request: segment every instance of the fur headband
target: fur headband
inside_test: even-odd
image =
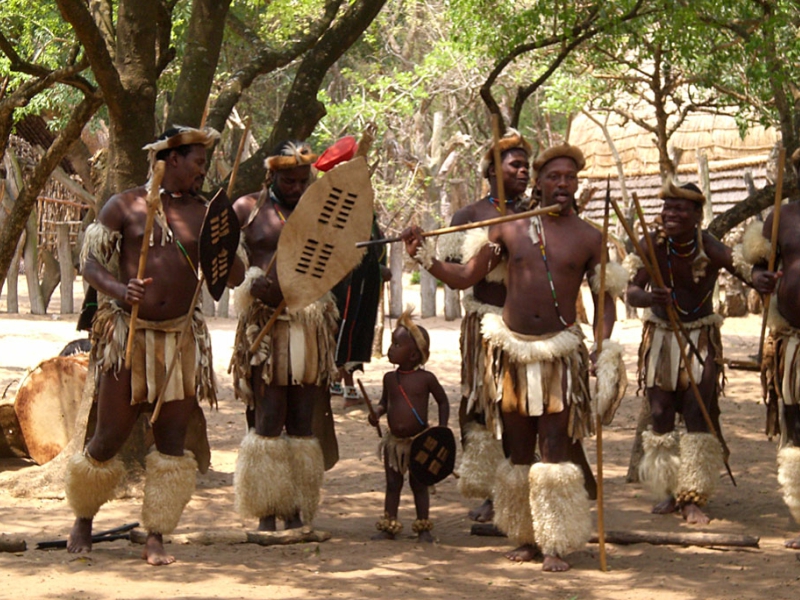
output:
[[[187,145],[202,145],[207,148],[211,147],[220,137],[220,133],[211,128],[206,128],[202,130],[183,126],[173,126],[177,133],[144,146],[142,149],[148,151],[148,156],[150,163],[151,169],[154,164],[156,155],[163,150],[172,149]]]
[[[529,157],[532,152],[532,148],[529,142],[515,129],[508,129],[506,133],[497,143],[497,147],[501,156],[505,152],[514,149],[522,149]],[[488,170],[494,159],[494,152],[495,146],[493,143],[483,156],[481,163],[481,173],[484,178],[488,178]]]
[[[317,155],[313,153],[309,144],[305,142],[295,141],[287,141],[279,146],[275,155],[266,158],[265,165],[268,171],[277,171],[289,169],[300,166],[309,165],[313,164],[317,159]]]
[[[668,181],[663,187],[659,193],[659,199],[685,199],[697,203],[701,205],[705,204],[706,199],[704,195],[700,192],[698,188],[692,184],[685,184],[679,187],[675,185],[673,181]]]
[[[411,314],[413,311],[413,307],[407,307],[406,309],[397,320],[397,326],[405,328],[409,333],[415,342],[421,356],[421,365],[425,364],[429,357],[429,343],[417,325],[412,321]]]
[[[554,159],[564,157],[572,159],[576,164],[578,172],[583,170],[586,163],[585,158],[582,152],[577,146],[573,146],[566,143],[559,145],[553,146],[542,152],[535,159],[533,165],[534,170],[537,175],[546,164]]]

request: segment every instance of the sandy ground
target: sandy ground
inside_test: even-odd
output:
[[[800,554],[782,548],[785,537],[797,532],[777,488],[774,444],[763,435],[764,414],[757,373],[729,369],[722,421],[732,453],[730,463],[739,487],[721,474],[720,491],[708,507],[714,521],[702,528],[688,526],[677,516],[650,515],[651,500],[640,486],[624,483],[640,402],[632,385],[613,424],[604,430],[606,530],[703,531],[761,536],[759,549],[737,549],[608,544],[608,573],[600,572],[596,544],[568,557],[574,568],[566,574],[544,574],[538,563],[512,564],[503,557],[507,539],[471,536],[467,512],[475,503],[460,496],[452,476],[436,486],[431,504],[437,544],[420,546],[412,535],[413,501],[408,488],[404,489],[399,516],[407,527],[395,542],[371,542],[375,522],[382,512],[384,474],[375,452],[377,439],[361,407],[344,410],[340,396],[333,399],[341,461],[326,474],[316,528],[332,532],[328,542],[278,547],[250,545],[171,545],[178,562],[166,568],[152,568],[140,559],[141,548],[126,541],[98,544],[88,557],[34,549],[37,541],[66,538],[73,518],[63,498],[37,499],[12,497],[4,472],[0,474],[0,532],[25,536],[28,551],[0,554],[0,598],[220,598],[491,598],[623,599],[796,598]],[[234,400],[227,366],[234,338],[234,320],[213,318],[210,322],[220,393],[220,411],[207,413],[213,456],[210,472],[198,477],[197,488],[176,532],[248,530],[256,524],[242,521],[233,511],[233,474],[237,448],[246,430],[241,405]],[[59,316],[57,298],[46,317],[5,314],[5,295],[0,300],[0,394],[5,390],[8,403],[26,369],[59,352],[63,345],[76,337],[74,316]],[[439,318],[422,321],[433,337],[430,367],[444,385],[452,403],[451,424],[457,428],[459,362],[458,323]],[[727,321],[722,332],[727,356],[744,360],[755,351],[761,318],[752,316]],[[139,520],[140,496],[110,501],[95,518],[97,531]],[[639,321],[620,321],[614,337],[625,344],[630,381],[634,381],[635,353],[640,336]],[[383,359],[371,362],[362,378],[373,400],[378,400],[381,375],[392,367]],[[38,467],[25,460],[0,459],[0,470],[34,472]],[[587,442],[587,449],[594,462],[594,441]]]

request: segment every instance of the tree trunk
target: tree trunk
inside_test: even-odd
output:
[[[19,314],[18,288],[19,267],[24,246],[24,234],[17,244],[16,251],[8,272],[7,283],[7,313]]]
[[[391,244],[390,257],[390,268],[392,275],[390,282],[390,291],[389,314],[391,318],[399,318],[403,311],[403,271],[404,247],[403,242],[395,242]]]
[[[73,283],[75,275],[72,259],[69,236],[70,231],[68,223],[59,223],[57,226],[57,235],[58,253],[60,270],[61,292],[61,299],[60,314],[71,314],[74,312],[73,289]]]
[[[444,285],[444,304],[445,318],[448,322],[462,318],[460,298],[460,294],[458,290],[454,290],[448,286]]]
[[[46,311],[44,300],[38,278],[38,240],[36,211],[34,210],[29,215],[26,225],[26,241],[24,249],[24,263],[31,314],[38,315],[44,315]]]

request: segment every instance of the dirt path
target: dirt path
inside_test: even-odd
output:
[[[764,415],[757,373],[729,370],[722,420],[732,453],[730,463],[739,484],[737,488],[725,477],[708,509],[714,519],[703,531],[760,535],[760,549],[732,550],[638,545],[608,547],[609,573],[599,572],[596,545],[570,556],[574,569],[565,575],[542,574],[539,564],[511,564],[501,554],[508,546],[504,539],[471,537],[466,512],[473,505],[458,494],[454,477],[436,486],[431,512],[438,544],[423,548],[412,538],[413,500],[405,488],[399,515],[407,527],[400,541],[369,542],[383,502],[383,471],[376,455],[377,434],[366,423],[366,411],[359,407],[344,411],[340,397],[333,400],[341,460],[326,476],[316,528],[332,532],[332,539],[325,543],[268,548],[251,545],[173,546],[178,563],[155,570],[138,558],[142,548],[124,541],[96,545],[92,555],[76,557],[61,551],[33,551],[37,541],[66,537],[73,518],[63,499],[26,499],[11,496],[0,472],[0,532],[24,535],[30,550],[17,554],[0,554],[0,598],[245,598],[499,598],[616,599],[796,598],[800,554],[783,549],[783,539],[796,531],[777,488],[774,444],[763,436]],[[213,455],[211,471],[198,477],[198,487],[175,533],[199,531],[241,531],[255,524],[242,522],[234,512],[232,477],[237,448],[246,430],[241,406],[234,400],[227,365],[233,343],[234,321],[211,318],[215,367],[220,385],[220,411],[207,413]],[[604,431],[607,530],[696,531],[676,516],[650,515],[651,500],[640,486],[624,482],[640,401],[632,384],[614,423]],[[12,394],[25,370],[57,352],[75,336],[75,317],[0,315],[0,389]],[[459,361],[457,324],[436,318],[422,322],[432,334],[432,359],[428,367],[442,380],[452,404],[453,425],[457,427]],[[759,332],[760,318],[729,319],[722,330],[727,357],[743,359],[754,351]],[[95,522],[99,530],[138,520],[141,497],[118,499],[103,507]],[[639,321],[619,322],[614,337],[625,343],[630,381],[634,381],[635,353],[640,335]],[[371,363],[362,378],[372,398],[377,400],[381,375],[392,367],[384,359]],[[37,469],[26,461],[0,460],[0,470]],[[593,441],[586,446],[594,461]]]

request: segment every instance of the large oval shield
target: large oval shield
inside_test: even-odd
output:
[[[289,311],[299,310],[321,298],[360,263],[365,250],[355,247],[356,241],[369,238],[372,226],[374,193],[371,185],[368,166],[364,157],[358,157],[339,165],[308,187],[284,226],[278,242],[276,263],[281,289]]]

